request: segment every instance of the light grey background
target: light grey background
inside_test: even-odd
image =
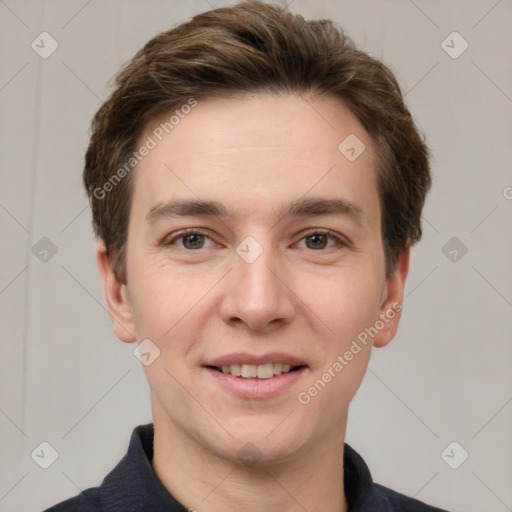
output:
[[[370,369],[351,408],[347,441],[365,457],[377,482],[455,512],[512,510],[512,314],[512,188],[512,44],[512,0],[434,1],[414,0],[373,1],[295,0],[291,9],[312,17],[334,17],[364,50],[385,61],[396,73],[414,116],[433,150],[434,187],[425,208],[423,241],[413,250],[402,323],[397,337],[388,348],[374,351]],[[149,38],[222,1],[188,1],[44,1],[0,0],[0,224],[1,228],[0,315],[1,334],[0,439],[0,511],[37,511],[99,483],[125,452],[133,426],[151,421],[148,388],[139,362],[132,354],[134,346],[121,343],[113,334],[95,264],[93,234],[80,178],[90,119],[108,93],[109,78]],[[454,440],[470,454],[458,469],[451,469],[440,454]],[[42,31],[48,31],[60,47],[44,60],[30,46]],[[58,452],[58,459],[45,471],[30,456],[44,440]],[[454,60],[441,45],[456,30],[470,46]],[[49,238],[59,251],[45,263],[31,249],[43,237]],[[453,263],[441,250],[455,236],[469,251]],[[462,48],[463,40],[451,37],[445,43],[454,53]],[[452,464],[461,456],[461,447],[447,453]]]

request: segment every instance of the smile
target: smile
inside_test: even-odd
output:
[[[268,379],[286,373],[297,370],[300,366],[292,366],[291,364],[273,363],[268,363],[264,364],[239,364],[223,365],[219,367],[214,367],[214,369],[225,374],[229,374],[246,379]]]

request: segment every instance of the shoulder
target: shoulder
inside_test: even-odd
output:
[[[448,512],[443,509],[428,505],[414,498],[409,497],[379,484],[374,483],[372,486],[374,493],[379,496],[382,500],[386,500],[389,504],[390,508],[394,512]]]
[[[76,496],[59,503],[42,512],[102,512],[103,510],[101,503],[99,488],[95,487],[83,491]]]
[[[345,444],[344,455],[344,485],[350,512],[446,512],[448,511],[428,505],[414,498],[412,498],[379,484],[374,482],[368,467],[360,455],[352,448],[347,444]]]

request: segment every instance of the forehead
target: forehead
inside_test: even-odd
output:
[[[216,201],[227,205],[232,212],[247,210],[254,216],[257,207],[272,206],[272,211],[309,194],[318,197],[339,193],[345,201],[370,210],[378,195],[376,186],[373,144],[368,134],[350,110],[338,98],[266,94],[248,96],[198,99],[195,108],[167,113],[151,121],[138,142],[138,147],[151,141],[152,148],[137,166],[134,175],[134,207],[145,207],[144,218],[155,205],[184,197]]]

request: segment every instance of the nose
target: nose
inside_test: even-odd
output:
[[[286,272],[277,255],[270,249],[264,249],[256,259],[247,258],[242,250],[233,255],[234,267],[228,275],[220,307],[221,316],[225,322],[232,325],[241,324],[254,331],[272,331],[284,324],[290,323],[295,313],[295,299]]]

